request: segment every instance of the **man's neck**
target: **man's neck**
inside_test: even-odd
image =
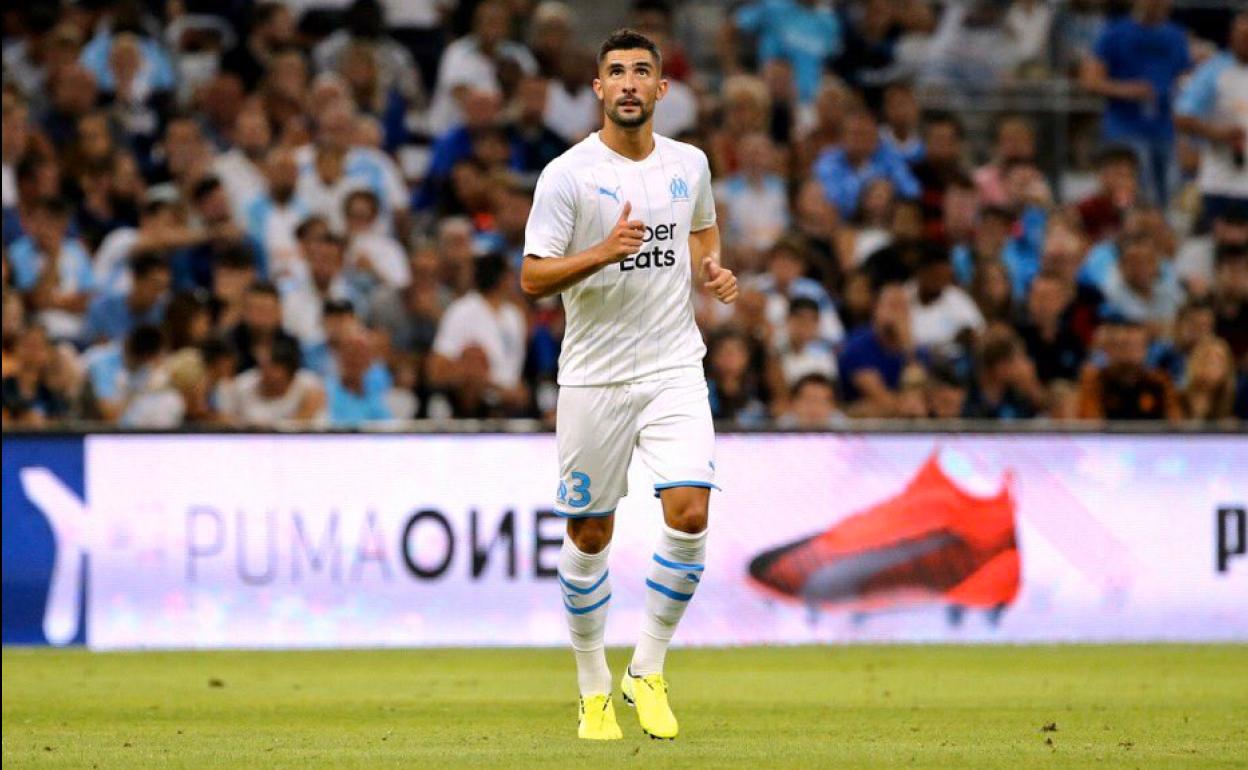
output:
[[[653,126],[652,121],[647,121],[642,125],[635,128],[627,128],[621,127],[608,119],[599,133],[600,140],[609,148],[618,154],[635,161],[641,161],[647,158],[654,149]]]
[[[501,291],[492,291],[490,292],[481,294],[482,297],[492,310],[497,311],[506,303]]]

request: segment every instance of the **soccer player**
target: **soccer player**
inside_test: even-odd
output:
[[[521,284],[528,296],[544,297],[561,291],[567,318],[558,376],[557,440],[560,474],[555,510],[569,520],[557,567],[577,668],[580,694],[579,737],[589,739],[621,739],[611,700],[611,678],[604,651],[604,629],[611,592],[607,560],[617,502],[627,493],[627,472],[635,447],[655,477],[654,491],[662,504],[665,525],[649,568],[645,617],[637,648],[620,684],[626,702],[635,706],[642,729],[654,738],[675,738],[679,726],[669,706],[663,668],[666,650],[703,573],[709,497],[714,484],[714,434],[702,364],[705,348],[694,319],[690,282],[699,279],[720,302],[732,303],[738,295],[736,276],[719,264],[720,240],[706,155],[696,148],[653,133],[654,106],[667,90],[657,46],[642,34],[621,29],[601,45],[593,88],[605,112],[604,126],[548,165],[539,179],[527,228]]]

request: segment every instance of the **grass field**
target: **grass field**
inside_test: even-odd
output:
[[[94,654],[80,650],[5,649],[3,653],[3,767],[8,768],[233,768],[634,767],[638,768],[771,767],[1088,768],[1248,768],[1248,646],[960,647],[888,646],[673,651],[668,660],[673,703],[683,734],[675,743],[650,741],[641,734],[631,711],[616,700],[626,740],[600,746],[575,739],[574,679],[570,654],[560,650],[455,650]],[[625,652],[612,653],[614,671],[623,669]]]

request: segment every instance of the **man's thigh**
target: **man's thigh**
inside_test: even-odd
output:
[[[562,516],[572,518],[610,515],[627,491],[627,473],[636,439],[636,416],[631,406],[627,386],[605,386],[601,387],[564,387],[560,389],[556,415],[556,433],[560,472],[555,511]]]

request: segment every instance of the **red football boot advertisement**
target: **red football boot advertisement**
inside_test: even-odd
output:
[[[1015,533],[1015,499],[1011,472],[1007,471],[997,494],[988,497],[971,494],[954,483],[941,468],[935,451],[901,493],[840,521],[825,531],[766,551],[751,560],[748,571],[752,581],[770,595],[812,607],[869,612],[916,604],[942,603],[956,609],[976,608],[999,612],[1014,601],[1020,589],[1020,558]]]

